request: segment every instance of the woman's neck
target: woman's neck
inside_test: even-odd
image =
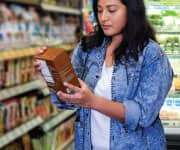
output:
[[[118,48],[122,41],[122,35],[121,34],[119,35],[113,36],[111,41],[110,44],[108,44],[106,52],[105,62],[107,67],[111,67],[114,63],[115,56],[114,55],[114,51]]]

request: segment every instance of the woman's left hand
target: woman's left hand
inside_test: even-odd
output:
[[[63,99],[63,101],[68,102],[79,105],[79,106],[83,107],[92,108],[92,106],[95,100],[95,96],[86,84],[87,83],[83,82],[80,78],[79,81],[81,87],[78,87],[68,83],[64,83],[65,86],[70,89],[74,91],[74,93],[72,94],[68,94],[61,91],[59,91],[58,90],[57,95],[59,99]]]

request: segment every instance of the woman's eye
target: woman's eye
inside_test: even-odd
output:
[[[111,10],[110,8],[109,12],[112,13],[116,12],[116,10],[114,9]]]
[[[101,13],[103,11],[100,9],[98,9],[98,13]]]

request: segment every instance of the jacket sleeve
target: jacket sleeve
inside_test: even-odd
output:
[[[78,45],[74,51],[73,52],[72,59],[71,57],[71,62],[75,71],[75,72],[80,79],[82,72],[83,74],[83,68],[81,67],[83,63],[82,64],[81,48],[80,44],[78,44]],[[65,109],[73,109],[78,108],[78,106],[70,103],[62,103],[58,98],[56,95],[56,93],[52,92],[51,93],[51,100],[58,108]]]
[[[156,53],[153,57],[152,55],[148,55],[144,58],[146,59],[141,71],[140,76],[139,84],[138,84],[136,93],[134,99],[130,100],[126,100],[123,102],[125,107],[125,125],[129,128],[133,130],[136,129],[137,126],[146,127],[150,126],[156,119],[159,114],[161,108],[167,95],[172,83],[173,76],[173,72],[167,57],[166,56],[163,52],[158,52],[160,53]]]

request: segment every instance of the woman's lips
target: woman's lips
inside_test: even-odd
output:
[[[109,30],[107,29],[111,28],[111,25],[102,25],[102,26],[104,30]]]

